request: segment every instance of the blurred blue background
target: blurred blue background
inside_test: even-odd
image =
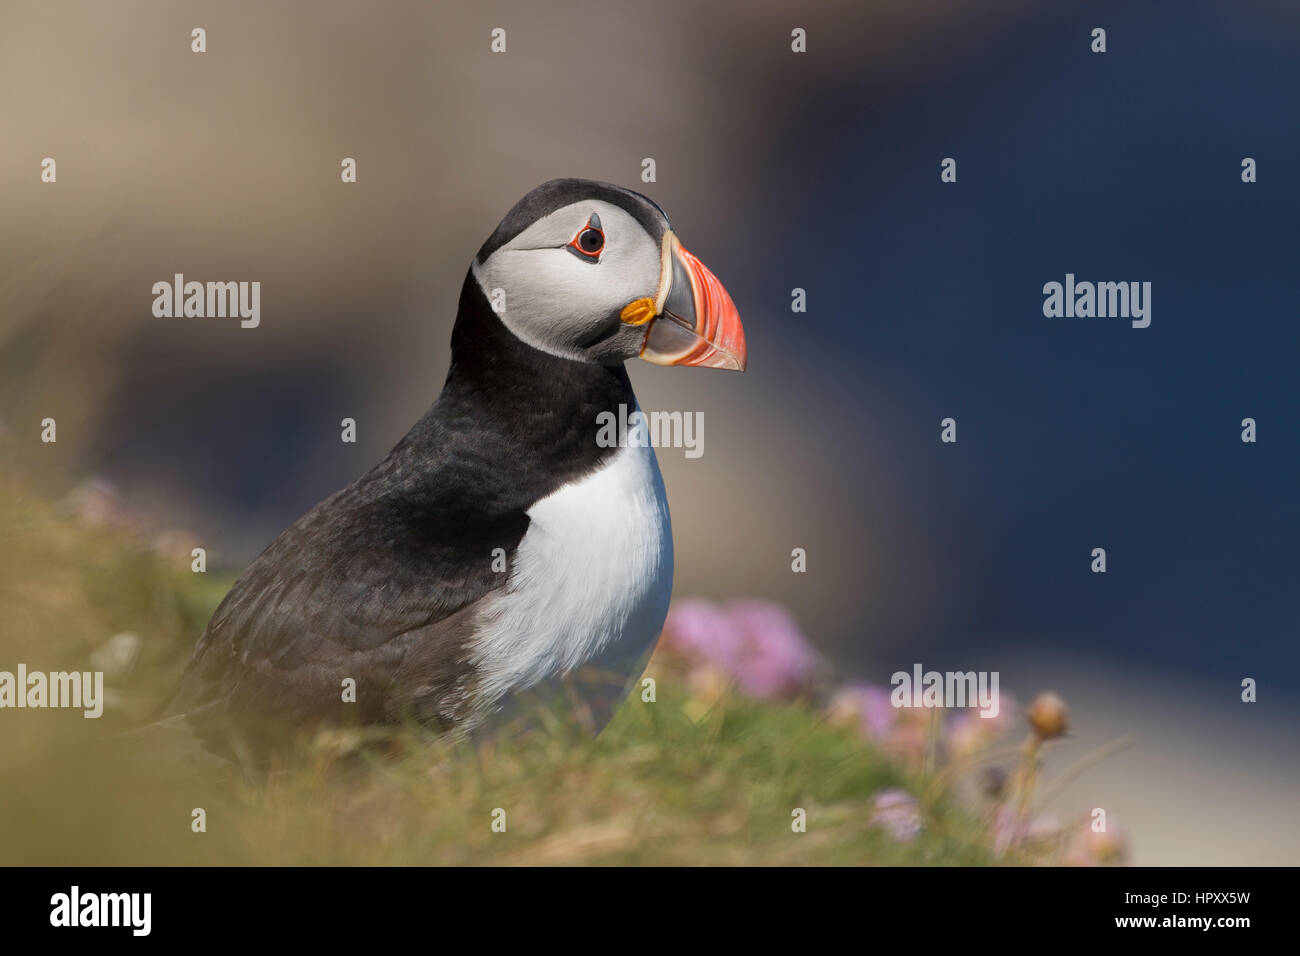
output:
[[[880,569],[896,599],[870,621],[905,645],[980,646],[992,639],[1054,642],[1150,665],[1232,675],[1294,669],[1300,660],[1294,587],[1300,514],[1295,488],[1300,469],[1297,305],[1300,252],[1300,134],[1294,121],[1300,84],[1294,12],[1264,5],[1127,3],[1045,12],[977,50],[961,71],[924,70],[910,84],[882,84],[869,74],[826,91],[812,117],[791,117],[774,167],[788,185],[767,206],[794,262],[757,261],[746,279],[773,300],[789,291],[764,275],[809,276],[810,314],[780,325],[780,348],[796,353],[820,382],[817,403],[848,469],[889,472],[906,487],[907,521],[890,522],[897,500],[853,501],[861,529],[888,558]],[[1153,324],[1138,330],[1119,318],[1044,318],[1042,285],[1071,272],[1080,280],[1147,280],[1153,284]],[[909,597],[918,579],[932,582],[942,606],[918,616]],[[1086,40],[1094,23],[1108,29],[1109,52],[1093,55]],[[958,444],[940,445],[938,422],[949,415],[958,420]],[[884,445],[852,440],[861,419],[872,419]],[[939,184],[939,158],[958,159],[958,183]],[[1261,165],[1258,183],[1241,183],[1241,160],[1250,155]],[[1106,547],[1109,573],[1089,573],[1092,547]],[[1241,443],[1242,418],[1258,421],[1259,443]],[[1272,691],[1295,695],[1290,682]]]

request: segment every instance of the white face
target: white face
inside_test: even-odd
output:
[[[536,221],[472,269],[488,301],[495,304],[504,292],[504,310],[497,313],[512,333],[535,348],[570,359],[606,362],[619,361],[638,354],[646,329],[620,324],[620,311],[634,300],[658,296],[662,269],[662,245],[632,216],[617,206],[598,200],[581,200],[557,210]],[[602,237],[587,231],[597,223]]]

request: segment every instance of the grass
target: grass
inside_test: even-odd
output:
[[[144,722],[170,688],[202,627],[232,579],[164,563],[139,539],[120,529],[93,528],[66,516],[11,478],[0,477],[0,670],[90,669],[89,655],[113,634],[127,630],[142,637],[142,653],[130,675],[106,679],[115,697],[101,720],[84,719],[79,711],[4,710],[0,719],[0,864],[643,864],[688,865],[776,864],[985,864],[995,862],[988,822],[923,773],[872,748],[855,731],[834,725],[811,702],[763,702],[728,693],[703,702],[669,661],[652,660],[657,700],[630,697],[603,733],[594,739],[556,712],[531,732],[474,745],[437,740],[415,728],[397,729],[376,746],[344,731],[320,737],[282,768],[259,780],[139,741],[126,744],[114,735]],[[871,823],[873,797],[888,787],[922,795],[923,831],[902,843]],[[806,832],[793,832],[792,812],[806,811]],[[205,833],[192,830],[194,808],[205,811]],[[505,810],[505,832],[492,829],[496,810]]]

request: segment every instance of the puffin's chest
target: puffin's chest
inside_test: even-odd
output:
[[[475,642],[479,690],[489,701],[575,669],[598,658],[602,667],[638,660],[658,636],[667,612],[672,580],[671,526],[663,484],[652,448],[624,447],[595,471],[541,499],[528,510],[530,526],[511,559],[507,584],[487,602]]]

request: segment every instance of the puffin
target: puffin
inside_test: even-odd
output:
[[[289,525],[246,569],[215,610],[160,717],[188,725],[210,752],[260,764],[307,733],[331,726],[416,724],[454,735],[468,734],[514,713],[521,699],[568,701],[589,729],[600,729],[640,675],[666,619],[673,578],[672,531],[663,481],[650,443],[602,441],[597,421],[639,409],[624,363],[636,357],[656,365],[745,370],[747,351],[738,309],[718,278],[683,246],[657,202],[624,187],[581,179],[556,179],[536,187],[513,206],[474,256],[461,289],[445,384],[433,404],[380,463]]]

